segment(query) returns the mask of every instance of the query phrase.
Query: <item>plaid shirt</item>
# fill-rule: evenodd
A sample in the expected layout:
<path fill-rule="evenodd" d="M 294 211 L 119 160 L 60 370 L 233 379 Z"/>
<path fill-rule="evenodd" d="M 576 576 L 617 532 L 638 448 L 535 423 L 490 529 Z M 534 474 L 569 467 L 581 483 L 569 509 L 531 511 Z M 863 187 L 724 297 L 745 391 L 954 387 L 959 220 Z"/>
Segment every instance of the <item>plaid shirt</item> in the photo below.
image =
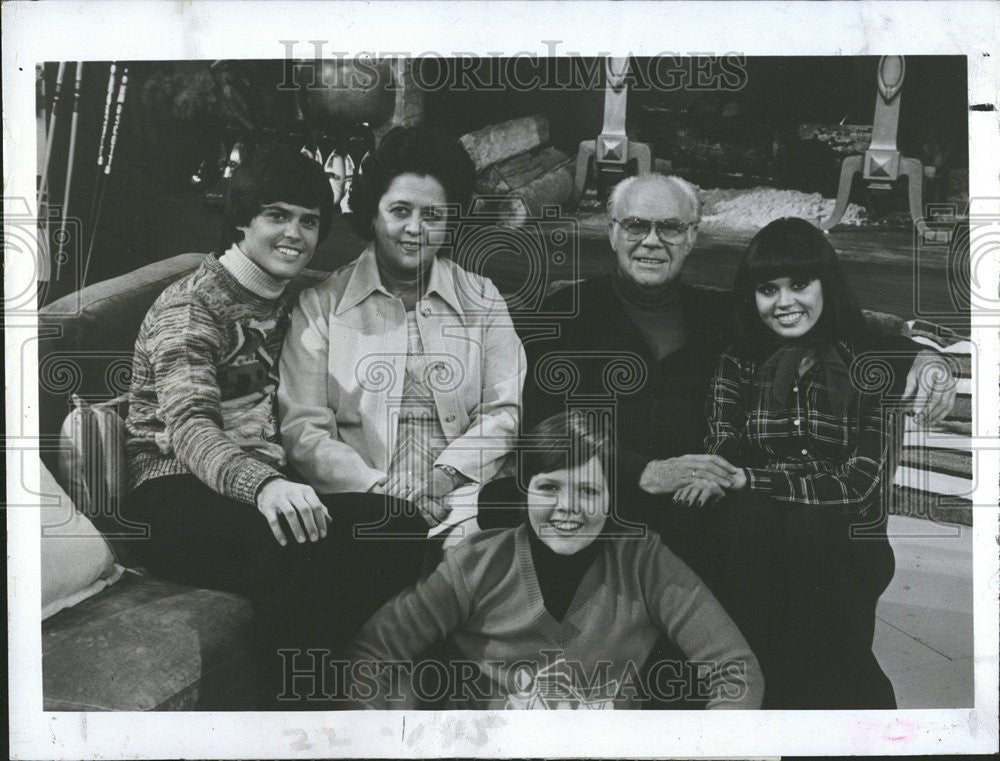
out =
<path fill-rule="evenodd" d="M 824 506 L 836 506 L 855 511 L 863 510 L 877 499 L 888 447 L 889 416 L 878 395 L 855 393 L 845 416 L 832 410 L 823 370 L 817 362 L 794 383 L 788 404 L 776 409 L 771 398 L 771 372 L 762 373 L 758 362 L 740 358 L 730 349 L 722 355 L 711 385 L 707 408 L 709 431 L 705 441 L 707 453 L 722 455 L 732 463 L 744 466 L 748 476 L 748 489 L 788 502 Z M 855 355 L 845 344 L 837 345 L 849 366 Z"/>

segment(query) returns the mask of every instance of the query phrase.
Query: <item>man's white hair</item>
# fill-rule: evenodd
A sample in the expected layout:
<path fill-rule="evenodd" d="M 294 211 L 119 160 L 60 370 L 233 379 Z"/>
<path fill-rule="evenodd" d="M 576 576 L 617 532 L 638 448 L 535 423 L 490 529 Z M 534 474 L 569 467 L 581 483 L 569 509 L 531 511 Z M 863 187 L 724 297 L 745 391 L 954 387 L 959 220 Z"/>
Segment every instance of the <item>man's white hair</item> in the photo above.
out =
<path fill-rule="evenodd" d="M 695 224 L 699 223 L 701 219 L 703 206 L 696 186 L 680 177 L 675 175 L 665 175 L 656 173 L 628 177 L 617 184 L 610 193 L 607 204 L 608 215 L 612 219 L 617 219 L 619 205 L 631 187 L 639 180 L 648 181 L 660 181 L 670 186 L 672 190 L 687 199 L 695 211 Z"/>

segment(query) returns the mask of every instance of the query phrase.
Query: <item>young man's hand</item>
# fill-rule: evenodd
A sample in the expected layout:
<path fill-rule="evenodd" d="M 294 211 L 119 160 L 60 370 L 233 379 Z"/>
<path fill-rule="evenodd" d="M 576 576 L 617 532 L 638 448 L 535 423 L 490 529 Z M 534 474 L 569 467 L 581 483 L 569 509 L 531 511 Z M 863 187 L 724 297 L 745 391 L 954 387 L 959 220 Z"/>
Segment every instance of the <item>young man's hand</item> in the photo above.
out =
<path fill-rule="evenodd" d="M 257 509 L 266 519 L 276 540 L 284 547 L 289 541 L 277 516 L 283 515 L 297 543 L 304 543 L 308 535 L 309 541 L 315 542 L 327 535 L 327 524 L 332 520 L 326 508 L 316 494 L 312 487 L 278 478 L 265 483 L 257 494 Z"/>

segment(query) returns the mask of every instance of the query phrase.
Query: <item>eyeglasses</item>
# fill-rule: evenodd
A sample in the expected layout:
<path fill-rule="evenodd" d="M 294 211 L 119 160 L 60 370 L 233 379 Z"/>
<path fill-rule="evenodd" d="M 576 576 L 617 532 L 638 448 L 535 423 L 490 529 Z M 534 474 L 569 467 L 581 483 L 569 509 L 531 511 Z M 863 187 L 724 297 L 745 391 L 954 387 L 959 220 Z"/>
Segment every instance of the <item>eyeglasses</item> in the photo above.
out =
<path fill-rule="evenodd" d="M 616 219 L 612 220 L 621 227 L 627 239 L 632 240 L 641 240 L 647 237 L 651 229 L 655 228 L 657 236 L 661 242 L 678 242 L 691 227 L 696 227 L 696 223 L 683 221 L 675 219 L 661 220 L 650 220 L 637 217 L 628 217 L 620 220 Z"/>

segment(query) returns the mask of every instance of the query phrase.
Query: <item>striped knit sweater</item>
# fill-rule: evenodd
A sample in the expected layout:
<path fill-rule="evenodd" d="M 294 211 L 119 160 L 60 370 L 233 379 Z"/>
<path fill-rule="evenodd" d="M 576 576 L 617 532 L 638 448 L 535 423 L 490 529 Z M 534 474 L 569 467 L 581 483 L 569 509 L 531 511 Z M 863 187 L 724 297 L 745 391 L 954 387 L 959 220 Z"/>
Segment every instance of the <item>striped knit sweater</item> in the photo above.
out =
<path fill-rule="evenodd" d="M 274 402 L 278 357 L 287 326 L 289 309 L 295 295 L 287 288 L 271 299 L 259 294 L 276 292 L 275 282 L 261 283 L 270 277 L 234 248 L 226 255 L 228 268 L 212 255 L 195 272 L 168 287 L 155 302 L 142 323 L 135 348 L 127 427 L 129 435 L 127 443 L 131 489 L 154 477 L 191 473 L 220 494 L 254 505 L 257 492 L 264 482 L 278 475 L 285 462 L 277 431 Z"/>

